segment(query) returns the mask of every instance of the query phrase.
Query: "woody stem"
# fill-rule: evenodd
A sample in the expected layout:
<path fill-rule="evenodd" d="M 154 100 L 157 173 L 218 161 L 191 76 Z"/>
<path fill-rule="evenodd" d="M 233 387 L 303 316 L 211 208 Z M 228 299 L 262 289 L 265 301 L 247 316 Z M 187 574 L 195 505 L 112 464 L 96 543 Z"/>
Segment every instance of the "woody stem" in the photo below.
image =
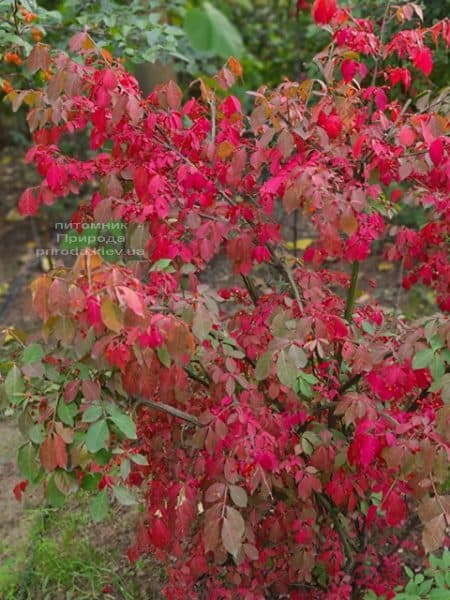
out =
<path fill-rule="evenodd" d="M 350 286 L 347 297 L 344 316 L 347 321 L 351 324 L 353 317 L 353 313 L 358 282 L 359 270 L 360 265 L 359 261 L 354 261 L 352 266 L 352 270 Z"/>

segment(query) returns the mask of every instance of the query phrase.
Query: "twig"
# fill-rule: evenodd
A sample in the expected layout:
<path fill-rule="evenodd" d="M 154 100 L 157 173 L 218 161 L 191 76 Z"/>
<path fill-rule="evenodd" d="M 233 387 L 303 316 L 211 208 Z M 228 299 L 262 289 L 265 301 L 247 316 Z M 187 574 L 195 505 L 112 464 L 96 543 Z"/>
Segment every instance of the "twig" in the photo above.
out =
<path fill-rule="evenodd" d="M 394 320 L 396 320 L 400 309 L 400 305 L 402 293 L 402 283 L 404 268 L 404 257 L 400 262 L 397 281 L 397 287 L 395 300 L 394 307 Z"/>
<path fill-rule="evenodd" d="M 346 303 L 345 311 L 344 316 L 347 321 L 351 323 L 353 319 L 353 312 L 358 281 L 359 272 L 359 268 L 360 264 L 359 261 L 354 261 L 352 267 L 351 281 Z"/>
<path fill-rule="evenodd" d="M 185 367 L 184 370 L 187 374 L 192 380 L 196 381 L 206 387 L 209 387 L 209 381 L 206 379 L 204 379 L 193 371 L 187 367 Z M 205 375 L 208 376 L 208 375 L 205 371 Z"/>
<path fill-rule="evenodd" d="M 143 405 L 161 411 L 165 412 L 175 417 L 179 418 L 192 424 L 198 427 L 202 427 L 203 425 L 196 417 L 192 415 L 181 410 L 164 403 L 160 402 L 156 402 L 151 400 L 139 398 L 135 406 Z"/>
<path fill-rule="evenodd" d="M 350 572 L 353 569 L 354 563 L 354 552 L 350 540 L 347 535 L 340 521 L 338 516 L 335 512 L 333 508 L 328 500 L 323 494 L 316 492 L 315 495 L 318 501 L 331 517 L 335 525 L 337 531 L 342 542 L 344 547 L 344 551 L 347 557 L 347 565 Z"/>
<path fill-rule="evenodd" d="M 259 297 L 257 291 L 253 282 L 248 276 L 241 274 L 242 279 L 251 298 L 254 305 L 257 305 Z"/>

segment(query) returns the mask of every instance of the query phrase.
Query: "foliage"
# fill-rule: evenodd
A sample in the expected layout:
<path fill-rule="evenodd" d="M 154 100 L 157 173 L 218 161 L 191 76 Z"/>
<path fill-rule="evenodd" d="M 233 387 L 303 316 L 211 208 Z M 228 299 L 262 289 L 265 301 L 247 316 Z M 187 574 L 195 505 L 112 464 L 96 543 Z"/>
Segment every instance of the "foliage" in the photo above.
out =
<path fill-rule="evenodd" d="M 423 572 L 415 573 L 407 566 L 405 569 L 409 580 L 405 588 L 395 595 L 395 600 L 417 600 L 421 598 L 425 598 L 431 600 L 446 600 L 450 592 L 450 551 L 446 548 L 440 557 L 433 555 L 430 556 L 430 567 Z M 371 600 L 368 596 L 366 600 Z"/>
<path fill-rule="evenodd" d="M 186 100 L 173 82 L 142 99 L 135 79 L 84 31 L 69 40 L 77 61 L 38 43 L 27 61 L 30 72 L 52 72 L 46 91 L 14 91 L 7 95 L 15 110 L 26 101 L 35 143 L 26 156 L 43 178 L 40 185 L 25 191 L 18 205 L 24 216 L 92 184 L 91 204 L 80 204 L 71 221 L 75 231 L 123 222 L 129 225 L 131 241 L 141 225 L 143 256 L 136 257 L 136 241 L 122 261 L 108 263 L 91 249 L 79 255 L 72 269 L 58 268 L 32 283 L 33 306 L 44 324 L 5 379 L 5 391 L 21 412 L 20 427 L 29 440 L 21 447 L 18 462 L 25 479 L 14 490 L 19 499 L 28 484 L 44 483 L 48 503 L 58 508 L 78 488 L 96 492 L 90 508 L 95 522 L 107 515 L 112 499 L 128 506 L 141 499 L 146 508 L 130 558 L 151 551 L 168 566 L 167 598 L 255 598 L 273 597 L 345 599 L 370 591 L 391 598 L 403 580 L 400 550 L 421 557 L 445 544 L 449 519 L 449 328 L 450 268 L 445 244 L 449 234 L 449 148 L 444 93 L 420 107 L 413 98 L 399 101 L 398 86 L 408 92 L 413 74 L 433 72 L 433 45 L 449 45 L 449 21 L 422 27 L 417 5 L 387 6 L 381 23 L 355 17 L 332 0 L 315 0 L 312 15 L 334 41 L 314 59 L 322 77 L 258 90 L 250 117 L 246 117 L 236 96 L 218 93 L 200 80 L 201 98 Z M 375 304 L 369 290 L 357 301 L 359 266 L 372 256 L 374 241 L 383 244 L 386 258 L 403 261 L 406 290 L 420 282 L 434 291 L 440 312 L 412 323 Z M 285 252 L 278 214 L 301 211 L 316 229 L 316 240 L 298 259 Z M 213 291 L 199 282 L 208 266 L 223 250 L 233 273 L 244 283 Z M 393 224 L 401 194 L 409 204 L 423 207 L 427 223 L 415 230 Z M 87 159 L 62 152 L 62 139 L 84 129 L 89 132 L 91 154 Z M 240 63 L 232 57 L 215 79 L 225 92 L 243 74 Z M 396 21 L 409 26 L 394 32 L 385 25 Z"/>

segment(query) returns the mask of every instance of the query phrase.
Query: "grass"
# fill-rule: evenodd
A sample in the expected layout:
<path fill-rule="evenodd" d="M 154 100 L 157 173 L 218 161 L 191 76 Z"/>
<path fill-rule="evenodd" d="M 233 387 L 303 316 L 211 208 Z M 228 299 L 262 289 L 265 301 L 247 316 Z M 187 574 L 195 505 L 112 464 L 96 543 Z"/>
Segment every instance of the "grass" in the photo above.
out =
<path fill-rule="evenodd" d="M 149 600 L 161 598 L 160 594 L 152 590 L 146 591 L 144 596 L 139 584 L 149 576 L 145 572 L 147 566 L 143 560 L 132 566 L 121 562 L 117 552 L 108 547 L 97 549 L 88 535 L 92 524 L 89 517 L 82 507 L 68 512 L 64 510 L 59 511 L 40 509 L 34 511 L 34 523 L 31 529 L 28 547 L 15 548 L 15 553 L 0 566 L 0 597 L 4 600 L 90 600 L 98 598 L 132 600 L 139 600 L 145 597 Z M 163 574 L 153 572 L 151 578 L 161 580 Z"/>

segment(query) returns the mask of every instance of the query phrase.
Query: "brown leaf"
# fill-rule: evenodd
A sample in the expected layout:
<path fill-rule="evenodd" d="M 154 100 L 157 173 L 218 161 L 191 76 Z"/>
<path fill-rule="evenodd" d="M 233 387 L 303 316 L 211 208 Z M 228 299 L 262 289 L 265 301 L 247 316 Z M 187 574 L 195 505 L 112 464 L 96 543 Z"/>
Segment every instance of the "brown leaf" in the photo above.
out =
<path fill-rule="evenodd" d="M 67 472 L 63 471 L 56 471 L 54 478 L 55 484 L 59 491 L 65 495 L 66 495 L 77 490 L 77 485 L 76 480 L 72 477 Z"/>
<path fill-rule="evenodd" d="M 76 331 L 75 325 L 73 320 L 69 318 L 58 316 L 56 316 L 53 325 L 53 332 L 56 338 L 66 344 L 70 344 L 72 342 L 75 335 Z"/>
<path fill-rule="evenodd" d="M 440 514 L 427 522 L 422 535 L 422 539 L 424 547 L 427 552 L 433 552 L 440 548 L 444 544 L 445 538 L 446 523 L 444 514 Z"/>
<path fill-rule="evenodd" d="M 245 528 L 244 520 L 239 512 L 235 509 L 227 505 L 226 512 L 226 516 L 223 521 L 221 537 L 224 548 L 236 558 L 242 546 L 242 540 Z"/>
<path fill-rule="evenodd" d="M 27 65 L 31 73 L 34 73 L 40 69 L 44 71 L 48 70 L 50 66 L 50 56 L 48 48 L 46 45 L 41 44 L 37 43 L 33 48 L 27 60 Z"/>
<path fill-rule="evenodd" d="M 182 92 L 178 85 L 172 80 L 167 84 L 167 101 L 170 108 L 177 111 L 180 107 L 182 99 Z"/>
<path fill-rule="evenodd" d="M 245 508 L 248 502 L 248 497 L 246 491 L 241 487 L 232 484 L 229 488 L 230 495 L 233 501 L 238 507 Z"/>
<path fill-rule="evenodd" d="M 116 333 L 120 333 L 122 329 L 122 315 L 119 308 L 112 301 L 108 296 L 103 301 L 101 305 L 101 315 L 104 325 Z"/>
<path fill-rule="evenodd" d="M 47 472 L 53 472 L 58 465 L 56 458 L 54 445 L 54 441 L 52 436 L 48 436 L 43 442 L 40 447 L 39 452 L 40 461 L 42 465 Z"/>
<path fill-rule="evenodd" d="M 45 274 L 36 279 L 31 283 L 32 297 L 32 302 L 33 308 L 40 318 L 45 322 L 48 318 L 49 314 L 48 305 L 48 294 L 51 283 L 50 279 Z"/>
<path fill-rule="evenodd" d="M 217 503 L 205 511 L 205 523 L 203 540 L 205 547 L 205 552 L 214 551 L 217 547 L 219 543 L 220 529 L 221 503 Z"/>
<path fill-rule="evenodd" d="M 243 546 L 244 551 L 247 557 L 251 560 L 258 560 L 259 556 L 259 553 L 257 549 L 254 545 L 246 543 Z"/>
<path fill-rule="evenodd" d="M 66 444 L 60 435 L 54 433 L 53 446 L 55 455 L 55 459 L 56 465 L 64 469 L 66 468 L 67 464 L 68 457 L 67 453 Z"/>
<path fill-rule="evenodd" d="M 50 313 L 53 313 L 62 315 L 66 313 L 68 308 L 70 304 L 70 298 L 69 293 L 68 286 L 66 282 L 59 279 L 55 279 L 51 284 L 48 293 L 48 306 Z"/>
<path fill-rule="evenodd" d="M 61 437 L 66 444 L 70 444 L 73 442 L 74 438 L 74 430 L 68 427 L 64 427 L 63 423 L 57 422 L 55 424 L 55 430 L 57 434 Z"/>
<path fill-rule="evenodd" d="M 232 56 L 228 59 L 227 63 L 228 67 L 235 77 L 242 77 L 243 73 L 243 69 L 241 64 L 239 60 Z"/>
<path fill-rule="evenodd" d="M 78 391 L 80 384 L 79 380 L 75 380 L 67 382 L 64 388 L 64 401 L 68 404 L 74 400 L 78 392 Z"/>
<path fill-rule="evenodd" d="M 85 399 L 89 402 L 94 402 L 100 399 L 101 393 L 101 389 L 100 385 L 98 381 L 87 380 L 83 380 L 81 384 L 82 392 Z"/>
<path fill-rule="evenodd" d="M 236 149 L 234 145 L 229 142 L 230 141 L 224 140 L 226 141 L 221 142 L 218 147 L 217 149 L 217 153 L 220 159 L 224 160 L 231 156 L 235 153 Z"/>
<path fill-rule="evenodd" d="M 222 482 L 216 482 L 209 486 L 205 493 L 205 501 L 210 503 L 214 503 L 222 499 L 224 495 L 225 489 L 225 484 Z"/>
<path fill-rule="evenodd" d="M 344 233 L 350 236 L 354 234 L 358 229 L 358 222 L 352 210 L 350 209 L 341 215 L 339 223 L 340 227 Z"/>

